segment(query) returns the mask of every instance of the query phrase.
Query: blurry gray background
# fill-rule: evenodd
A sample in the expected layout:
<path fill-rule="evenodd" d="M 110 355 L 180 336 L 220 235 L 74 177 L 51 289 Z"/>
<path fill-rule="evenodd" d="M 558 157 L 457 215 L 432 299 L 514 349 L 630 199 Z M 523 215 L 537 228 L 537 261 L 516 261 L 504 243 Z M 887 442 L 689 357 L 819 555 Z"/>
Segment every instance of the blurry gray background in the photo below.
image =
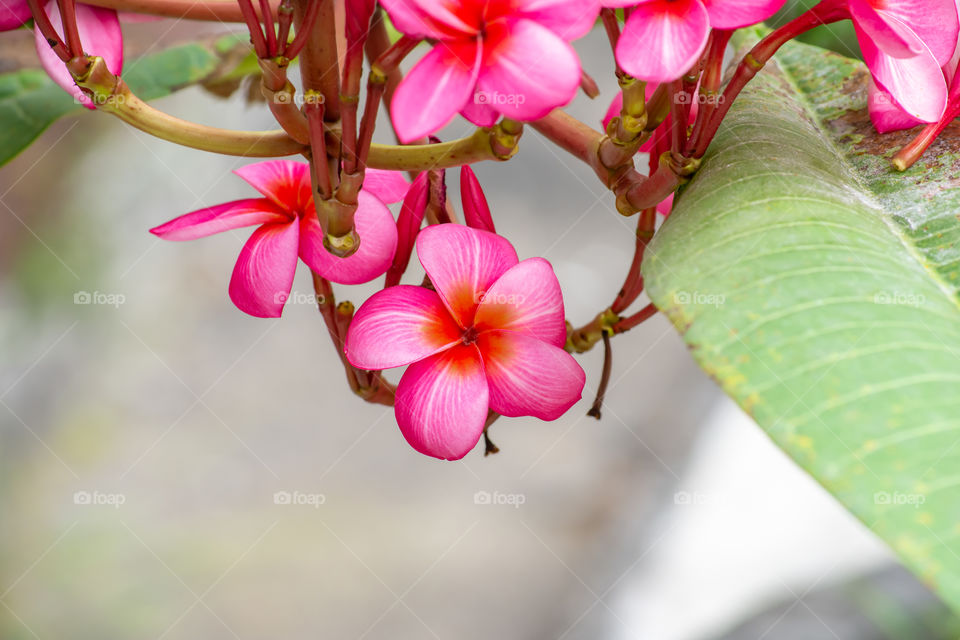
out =
<path fill-rule="evenodd" d="M 589 375 L 584 401 L 555 423 L 501 419 L 490 432 L 503 452 L 485 459 L 480 448 L 457 464 L 420 456 L 406 445 L 388 408 L 367 405 L 350 394 L 317 310 L 294 296 L 313 291 L 303 265 L 282 320 L 251 319 L 234 308 L 226 292 L 230 274 L 247 229 L 186 243 L 164 243 L 146 230 L 185 212 L 254 193 L 229 171 L 246 162 L 176 147 L 135 131 L 105 114 L 87 113 L 57 123 L 36 145 L 0 172 L 0 639 L 46 639 L 489 638 L 944 638 L 954 623 L 920 585 L 892 566 L 889 552 L 793 465 L 699 372 L 671 327 L 660 317 L 615 340 L 613 373 L 602 422 L 585 417 L 600 376 L 601 350 L 578 358 Z M 500 230 L 524 257 L 545 256 L 562 282 L 570 321 L 583 324 L 612 301 L 632 254 L 634 221 L 622 219 L 591 172 L 528 130 L 513 162 L 475 165 Z M 189 89 L 155 103 L 168 113 L 225 128 L 273 128 L 267 109 Z M 606 40 L 598 31 L 577 44 L 586 68 L 600 83 L 605 96 L 593 102 L 580 97 L 571 112 L 597 127 L 615 88 Z M 189 32 L 171 21 L 130 26 L 126 33 L 168 46 Z M 339 298 L 360 302 L 375 289 L 336 287 Z M 275 503 L 276 492 L 310 496 L 319 505 Z M 449 140 L 471 130 L 458 120 L 441 135 Z M 521 504 L 482 504 L 481 491 Z M 117 304 L 76 304 L 81 292 Z M 217 29 L 192 25 L 189 34 Z"/>

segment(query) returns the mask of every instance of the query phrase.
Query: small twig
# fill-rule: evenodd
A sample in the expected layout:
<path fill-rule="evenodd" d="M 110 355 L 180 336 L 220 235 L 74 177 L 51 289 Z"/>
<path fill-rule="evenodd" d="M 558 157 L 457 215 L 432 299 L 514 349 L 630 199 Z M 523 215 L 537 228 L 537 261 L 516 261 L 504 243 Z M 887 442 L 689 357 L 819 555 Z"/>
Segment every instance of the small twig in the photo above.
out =
<path fill-rule="evenodd" d="M 609 383 L 611 375 L 612 365 L 612 351 L 610 337 L 610 333 L 604 330 L 602 337 L 604 348 L 604 360 L 601 378 L 596 397 L 591 409 L 587 413 L 588 416 L 593 417 L 599 421 L 601 418 L 601 410 Z"/>

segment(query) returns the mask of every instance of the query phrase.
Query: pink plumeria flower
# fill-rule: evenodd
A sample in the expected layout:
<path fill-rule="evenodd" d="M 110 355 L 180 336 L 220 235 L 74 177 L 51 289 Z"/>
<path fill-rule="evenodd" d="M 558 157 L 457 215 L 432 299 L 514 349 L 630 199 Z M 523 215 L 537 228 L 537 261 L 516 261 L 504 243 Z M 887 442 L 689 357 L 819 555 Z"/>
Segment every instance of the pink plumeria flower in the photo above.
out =
<path fill-rule="evenodd" d="M 568 42 L 587 34 L 600 12 L 597 0 L 464 0 L 457 2 L 446 0 L 381 0 L 398 30 L 410 35 L 438 41 L 436 45 L 407 75 L 398 87 L 392 104 L 393 120 L 400 140 L 407 143 L 438 131 L 459 112 L 477 125 L 489 126 L 495 123 L 499 114 L 518 120 L 534 120 L 567 103 L 575 96 L 581 77 L 580 59 Z"/>
<path fill-rule="evenodd" d="M 786 0 L 639 0 L 601 0 L 604 7 L 635 7 L 625 25 L 616 50 L 617 61 L 626 72 L 639 79 L 658 83 L 669 82 L 680 78 L 694 66 L 705 49 L 711 29 L 734 29 L 759 23 L 774 15 L 783 5 Z"/>
<path fill-rule="evenodd" d="M 234 201 L 186 214 L 151 230 L 159 238 L 176 241 L 191 240 L 242 227 L 260 225 L 245 244 L 235 266 L 229 288 L 230 297 L 240 310 L 257 317 L 280 317 L 289 294 L 299 259 L 326 279 L 343 284 L 357 284 L 369 281 L 383 274 L 392 261 L 397 242 L 397 230 L 391 214 L 384 203 L 396 202 L 402 199 L 409 185 L 398 172 L 368 169 L 355 218 L 356 229 L 361 240 L 358 252 L 346 258 L 333 257 L 323 246 L 323 233 L 314 209 L 309 167 L 306 163 L 286 160 L 276 160 L 252 164 L 233 171 L 266 197 Z"/>
<path fill-rule="evenodd" d="M 363 304 L 350 325 L 345 345 L 346 356 L 354 366 L 373 371 L 409 365 L 397 388 L 395 414 L 402 433 L 413 448 L 426 455 L 449 460 L 461 459 L 476 445 L 482 435 L 489 409 L 506 416 L 534 416 L 544 420 L 555 420 L 580 399 L 585 380 L 584 371 L 563 348 L 567 337 L 561 289 L 550 264 L 541 257 L 518 261 L 516 252 L 506 239 L 492 233 L 456 224 L 430 226 L 418 235 L 417 254 L 437 292 L 418 286 L 399 285 L 378 292 Z"/>
<path fill-rule="evenodd" d="M 871 52 L 871 71 L 876 67 L 895 94 L 871 81 L 868 104 L 870 115 L 876 129 L 881 133 L 911 128 L 928 121 L 943 107 L 943 87 L 951 87 L 947 101 L 954 102 L 957 91 L 955 78 L 960 50 L 955 36 L 953 40 L 953 55 L 939 67 L 944 83 L 940 83 L 934 68 L 937 57 L 932 48 L 924 44 L 927 50 L 918 45 L 919 33 L 924 33 L 923 43 L 932 43 L 940 56 L 950 46 L 948 38 L 952 27 L 956 34 L 956 15 L 960 7 L 960 0 L 943 3 L 934 3 L 897 20 L 894 24 L 898 29 L 888 39 L 893 41 L 892 50 L 902 52 L 908 38 L 920 52 L 918 56 L 908 50 L 906 58 L 884 55 L 869 40 L 871 36 L 858 29 L 861 48 Z M 939 10 L 947 15 L 945 27 L 941 29 L 914 18 L 925 19 L 928 11 Z M 876 12 L 890 20 L 889 9 L 907 8 L 891 3 L 886 12 Z M 859 14 L 869 16 L 869 10 L 860 7 Z M 917 41 L 910 38 L 909 33 L 917 34 Z M 869 17 L 862 22 L 868 25 L 872 22 Z M 954 4 L 954 11 L 949 11 L 950 4 Z M 851 4 L 851 14 L 856 15 Z M 922 82 L 927 84 L 921 91 Z"/>
<path fill-rule="evenodd" d="M 108 69 L 117 76 L 121 73 L 123 65 L 123 43 L 119 20 L 114 10 L 77 3 L 75 7 L 78 30 L 85 51 L 89 54 L 103 57 Z M 78 88 L 69 72 L 39 30 L 35 28 L 35 44 L 41 64 L 50 77 L 82 104 L 91 109 L 95 108 L 90 99 Z M 20 27 L 32 16 L 26 0 L 0 0 L 0 32 Z M 44 9 L 54 27 L 63 38 L 62 22 L 56 0 L 48 0 Z"/>

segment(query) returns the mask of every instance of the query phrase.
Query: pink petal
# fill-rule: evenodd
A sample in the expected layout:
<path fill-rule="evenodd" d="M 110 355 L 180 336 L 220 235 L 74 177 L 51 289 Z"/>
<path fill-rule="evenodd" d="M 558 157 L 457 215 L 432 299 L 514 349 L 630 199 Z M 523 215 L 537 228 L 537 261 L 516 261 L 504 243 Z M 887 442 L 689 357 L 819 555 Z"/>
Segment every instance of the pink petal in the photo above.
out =
<path fill-rule="evenodd" d="M 719 29 L 734 29 L 759 23 L 773 16 L 784 4 L 786 0 L 700 0 L 705 5 L 709 18 L 711 27 Z"/>
<path fill-rule="evenodd" d="M 918 120 L 911 117 L 899 107 L 890 94 L 878 88 L 871 79 L 869 90 L 868 104 L 870 117 L 877 131 L 881 134 L 899 130 L 909 129 L 922 123 Z"/>
<path fill-rule="evenodd" d="M 565 105 L 575 96 L 580 84 L 581 70 L 577 54 L 570 45 L 550 30 L 531 20 L 520 19 L 512 22 L 503 21 L 488 25 L 487 34 L 489 54 L 480 73 L 478 86 L 489 106 L 507 117 L 522 120 L 533 120 L 544 116 L 557 107 Z"/>
<path fill-rule="evenodd" d="M 945 65 L 954 53 L 957 44 L 960 21 L 955 0 L 886 0 L 882 2 L 875 0 L 870 0 L 871 4 L 882 18 L 889 21 L 891 18 L 902 23 L 927 46 L 940 65 Z M 853 8 L 851 3 L 851 13 Z"/>
<path fill-rule="evenodd" d="M 579 401 L 585 384 L 585 373 L 573 357 L 562 349 L 523 334 L 506 331 L 496 331 L 480 334 L 477 344 L 482 356 L 489 389 L 489 408 L 507 417 L 532 416 L 548 421 L 557 419 Z"/>
<path fill-rule="evenodd" d="M 122 34 L 116 12 L 112 10 L 77 3 L 76 14 L 78 30 L 85 52 L 90 55 L 101 56 L 112 73 L 120 75 L 123 65 L 123 47 Z M 35 44 L 41 64 L 50 77 L 83 105 L 91 109 L 95 108 L 91 101 L 76 85 L 72 77 L 62 61 L 57 56 L 39 30 L 35 28 Z M 54 27 L 62 37 L 63 32 L 60 14 L 56 0 L 51 0 L 46 3 L 45 9 Z"/>
<path fill-rule="evenodd" d="M 472 96 L 480 68 L 482 48 L 476 40 L 441 42 L 415 65 L 398 86 L 392 102 L 392 117 L 398 137 L 402 142 L 407 143 L 434 133 L 447 124 L 464 106 Z"/>
<path fill-rule="evenodd" d="M 360 307 L 350 325 L 346 340 L 345 351 L 350 362 L 361 369 L 380 370 L 407 365 L 449 348 L 461 342 L 461 332 L 436 293 L 420 286 L 401 285 L 379 291 L 372 296 Z"/>
<path fill-rule="evenodd" d="M 423 172 L 416 179 L 411 186 L 405 198 L 397 219 L 398 241 L 396 252 L 385 282 L 385 286 L 392 286 L 398 284 L 403 273 L 407 268 L 412 251 L 424 217 L 428 198 L 429 186 L 427 172 Z"/>
<path fill-rule="evenodd" d="M 475 346 L 459 345 L 411 365 L 403 375 L 397 388 L 395 414 L 402 433 L 412 447 L 423 454 L 446 460 L 458 460 L 465 456 L 477 443 L 481 437 L 488 413 L 488 387 L 480 355 Z"/>
<path fill-rule="evenodd" d="M 586 35 L 595 24 L 599 14 L 600 4 L 595 0 L 519 0 L 516 5 L 523 16 L 538 23 L 554 32 L 564 40 L 570 41 Z"/>
<path fill-rule="evenodd" d="M 329 253 L 323 246 L 323 231 L 316 216 L 307 211 L 301 218 L 300 258 L 312 269 L 328 280 L 343 284 L 360 284 L 378 277 L 385 272 L 393 260 L 398 238 L 396 225 L 389 210 L 376 196 L 361 190 L 358 199 L 358 208 L 355 215 L 355 227 L 360 239 L 360 245 L 356 253 L 346 258 L 340 258 Z"/>
<path fill-rule="evenodd" d="M 235 266 L 229 288 L 229 294 L 235 305 L 242 311 L 256 317 L 280 317 L 292 286 L 297 264 L 297 250 L 299 238 L 299 225 L 292 221 L 284 224 L 267 224 L 257 229 L 244 246 Z"/>
<path fill-rule="evenodd" d="M 31 13 L 29 6 L 25 0 L 0 0 L 0 31 L 5 31 L 18 28 L 30 19 Z"/>
<path fill-rule="evenodd" d="M 312 205 L 312 188 L 308 163 L 286 160 L 272 160 L 245 165 L 232 172 L 237 175 L 285 211 L 299 212 Z"/>
<path fill-rule="evenodd" d="M 465 219 L 467 226 L 474 228 L 496 233 L 489 207 L 481 186 L 474 173 L 467 164 L 461 167 L 460 187 Z"/>
<path fill-rule="evenodd" d="M 877 11 L 869 0 L 848 0 L 848 5 L 852 19 L 858 28 L 882 51 L 887 55 L 899 58 L 909 57 L 918 54 L 922 51 L 919 37 L 900 20 L 885 12 Z"/>
<path fill-rule="evenodd" d="M 637 78 L 658 83 L 673 81 L 685 74 L 697 61 L 706 45 L 710 27 L 707 11 L 699 0 L 655 0 L 639 4 L 627 21 L 617 47 L 616 57 L 623 69 Z"/>
<path fill-rule="evenodd" d="M 923 122 L 937 122 L 944 112 L 947 102 L 947 87 L 942 71 L 930 51 L 908 58 L 896 58 L 883 54 L 873 42 L 859 27 L 855 25 L 858 40 L 865 60 L 878 86 L 889 93 L 900 107 L 909 115 Z"/>
<path fill-rule="evenodd" d="M 481 293 L 488 290 L 499 277 L 519 262 L 515 250 L 507 240 L 495 234 L 470 228 L 457 224 L 441 224 L 428 227 L 420 232 L 417 242 L 418 256 L 434 287 L 457 322 L 464 328 L 472 326 Z"/>
<path fill-rule="evenodd" d="M 432 38 L 441 40 L 477 34 L 476 25 L 470 25 L 459 16 L 454 3 L 442 2 L 435 0 L 382 0 L 381 4 L 388 13 L 395 27 L 400 31 L 411 36 Z"/>
<path fill-rule="evenodd" d="M 465 105 L 460 112 L 462 116 L 475 125 L 482 127 L 490 127 L 495 125 L 501 114 L 487 103 L 488 98 L 487 94 L 482 91 L 475 91 L 472 97 Z"/>
<path fill-rule="evenodd" d="M 374 195 L 384 203 L 389 204 L 399 202 L 404 199 L 410 186 L 402 172 L 367 168 L 364 177 L 363 189 Z"/>
<path fill-rule="evenodd" d="M 508 330 L 529 335 L 556 347 L 562 347 L 566 341 L 567 333 L 561 288 L 549 262 L 541 258 L 531 258 L 521 262 L 507 271 L 481 295 L 482 299 L 475 316 L 475 327 L 478 331 L 493 330 Z"/>
<path fill-rule="evenodd" d="M 291 217 L 278 208 L 269 200 L 259 198 L 233 201 L 185 214 L 150 230 L 151 233 L 163 239 L 173 241 L 182 241 L 191 240 L 242 227 L 268 223 L 282 223 L 291 221 Z"/>

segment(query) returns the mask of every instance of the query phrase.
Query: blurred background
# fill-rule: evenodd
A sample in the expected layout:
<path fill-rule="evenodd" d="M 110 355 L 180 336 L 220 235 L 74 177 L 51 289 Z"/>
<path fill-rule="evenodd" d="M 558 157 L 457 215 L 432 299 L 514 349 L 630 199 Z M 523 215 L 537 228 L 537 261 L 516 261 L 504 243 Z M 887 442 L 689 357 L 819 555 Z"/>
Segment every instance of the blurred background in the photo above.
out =
<path fill-rule="evenodd" d="M 700 372 L 667 322 L 658 317 L 615 340 L 612 381 L 601 421 L 586 417 L 602 367 L 599 350 L 579 358 L 589 377 L 583 401 L 555 423 L 503 418 L 490 431 L 502 453 L 484 459 L 480 448 L 459 463 L 444 463 L 419 455 L 406 445 L 388 408 L 367 405 L 350 394 L 320 317 L 307 299 L 313 288 L 302 264 L 282 320 L 259 320 L 236 311 L 227 294 L 230 272 L 249 231 L 241 230 L 187 243 L 163 243 L 146 230 L 187 211 L 254 194 L 232 171 L 246 161 L 203 154 L 150 138 L 104 114 L 86 113 L 58 122 L 29 150 L 0 172 L 0 639 L 80 639 L 440 638 L 475 639 L 949 638 L 960 633 L 958 623 L 929 592 L 898 566 L 888 550 L 794 465 Z M 623 219 L 591 173 L 528 130 L 515 161 L 476 165 L 500 231 L 514 243 L 521 257 L 544 256 L 553 263 L 563 287 L 570 321 L 583 324 L 612 301 L 632 256 L 634 221 Z M 237 95 L 225 100 L 195 87 L 156 102 L 159 108 L 190 120 L 229 128 L 272 129 L 268 110 Z M 570 111 L 596 127 L 615 91 L 607 42 L 597 31 L 577 44 L 585 66 L 605 91 L 595 102 L 580 98 Z M 126 36 L 157 49 L 224 27 L 164 21 L 129 25 Z M 843 30 L 818 34 L 849 55 L 857 46 Z M 362 302 L 376 287 L 336 287 L 339 298 Z M 460 120 L 441 134 L 449 140 L 471 130 Z M 449 187 L 457 194 L 457 173 L 449 172 Z M 391 142 L 386 122 L 378 137 Z M 418 266 L 404 281 L 418 281 Z"/>

